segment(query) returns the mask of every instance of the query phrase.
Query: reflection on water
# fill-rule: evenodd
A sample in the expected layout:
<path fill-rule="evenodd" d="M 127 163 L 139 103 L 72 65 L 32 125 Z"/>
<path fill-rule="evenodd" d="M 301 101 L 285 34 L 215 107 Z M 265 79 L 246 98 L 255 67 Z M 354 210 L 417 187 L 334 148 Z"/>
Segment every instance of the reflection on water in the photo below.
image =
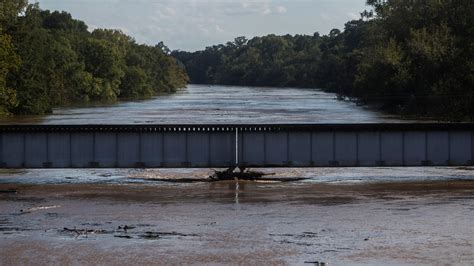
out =
<path fill-rule="evenodd" d="M 119 104 L 77 108 L 61 108 L 55 109 L 53 115 L 18 117 L 0 120 L 0 123 L 80 124 L 158 124 L 163 123 L 170 124 L 193 123 L 343 123 L 401 122 L 399 120 L 367 109 L 350 102 L 336 100 L 336 94 L 321 92 L 323 91 L 316 89 L 280 88 L 264 88 L 229 86 L 190 85 L 186 88 L 170 95 L 158 96 L 150 100 L 118 103 Z"/>
<path fill-rule="evenodd" d="M 239 182 L 236 178 L 235 183 L 235 204 L 238 205 L 239 203 Z"/>

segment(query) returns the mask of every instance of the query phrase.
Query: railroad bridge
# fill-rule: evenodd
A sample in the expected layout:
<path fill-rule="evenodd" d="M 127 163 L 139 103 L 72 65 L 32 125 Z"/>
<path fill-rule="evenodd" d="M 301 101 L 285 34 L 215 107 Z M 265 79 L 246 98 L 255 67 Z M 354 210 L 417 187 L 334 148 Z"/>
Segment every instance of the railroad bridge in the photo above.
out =
<path fill-rule="evenodd" d="M 0 168 L 197 168 L 260 167 L 316 167 L 399 166 L 465 166 L 474 164 L 474 123 L 385 123 L 381 124 L 287 124 L 169 125 L 0 125 Z"/>

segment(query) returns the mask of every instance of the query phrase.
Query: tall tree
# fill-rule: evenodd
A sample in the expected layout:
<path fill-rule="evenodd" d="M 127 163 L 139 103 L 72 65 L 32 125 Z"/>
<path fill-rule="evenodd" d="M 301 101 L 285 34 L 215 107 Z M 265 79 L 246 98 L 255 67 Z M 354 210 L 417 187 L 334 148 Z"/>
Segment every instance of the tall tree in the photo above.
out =
<path fill-rule="evenodd" d="M 184 63 L 192 82 L 199 83 L 239 85 L 317 87 L 337 93 L 342 97 L 348 97 L 360 103 L 367 104 L 394 113 L 405 115 L 414 115 L 451 120 L 474 120 L 474 1 L 452 0 L 424 0 L 416 1 L 394 0 L 368 0 L 367 4 L 373 9 L 361 12 L 361 19 L 346 22 L 344 30 L 333 29 L 326 35 L 322 36 L 316 33 L 312 36 L 302 35 L 287 35 L 281 36 L 269 35 L 248 40 L 241 38 L 223 45 L 217 45 L 192 53 L 173 51 L 173 55 Z"/>
<path fill-rule="evenodd" d="M 130 37 L 118 30 L 98 29 L 90 33 L 85 23 L 74 19 L 69 13 L 45 10 L 41 10 L 37 4 L 27 5 L 26 1 L 7 0 L 0 2 L 0 115 L 13 114 L 42 114 L 51 112 L 53 107 L 92 101 L 112 101 L 118 98 L 138 98 L 149 97 L 159 92 L 171 91 L 186 85 L 187 76 L 176 60 L 163 52 L 164 43 L 159 47 L 139 45 Z"/>
<path fill-rule="evenodd" d="M 10 109 L 14 108 L 17 104 L 16 91 L 7 85 L 7 77 L 10 72 L 18 69 L 20 65 L 21 61 L 19 57 L 15 52 L 15 48 L 12 42 L 12 38 L 8 33 L 11 27 L 16 21 L 19 14 L 25 8 L 27 4 L 26 0 L 3 0 L 0 3 L 0 115 L 4 115 L 8 114 Z"/>

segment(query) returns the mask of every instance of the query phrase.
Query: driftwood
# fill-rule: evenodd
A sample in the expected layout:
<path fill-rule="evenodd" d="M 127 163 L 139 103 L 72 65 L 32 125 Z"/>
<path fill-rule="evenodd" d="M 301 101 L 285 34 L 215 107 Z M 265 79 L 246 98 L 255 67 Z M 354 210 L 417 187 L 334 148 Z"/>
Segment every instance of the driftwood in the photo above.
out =
<path fill-rule="evenodd" d="M 268 177 L 276 174 L 274 173 L 267 173 L 256 171 L 252 171 L 248 169 L 243 168 L 239 168 L 240 171 L 236 171 L 236 167 L 232 167 L 222 171 L 220 171 L 213 169 L 214 173 L 207 177 L 199 178 L 172 178 L 174 179 L 166 178 L 143 178 L 143 180 L 150 181 L 157 181 L 173 183 L 183 183 L 206 182 L 231 181 L 233 180 L 238 181 L 238 180 L 247 181 L 259 181 L 282 182 L 292 182 L 304 180 L 309 179 L 304 177 Z"/>
<path fill-rule="evenodd" d="M 86 236 L 89 234 L 102 234 L 109 233 L 105 230 L 101 229 L 96 230 L 92 229 L 84 229 L 70 228 L 64 227 L 62 231 L 62 232 L 73 233 L 76 235 L 76 238 L 81 235 L 85 235 Z"/>
<path fill-rule="evenodd" d="M 118 226 L 117 230 L 123 230 L 126 234 L 127 232 L 127 230 L 135 229 L 135 227 L 133 226 L 123 225 L 125 226 Z"/>
<path fill-rule="evenodd" d="M 236 173 L 235 168 L 228 168 L 227 170 L 221 171 L 214 170 L 214 174 L 213 174 L 208 178 L 214 181 L 233 180 L 250 180 L 252 181 L 260 179 L 264 176 L 269 175 L 273 175 L 276 173 L 267 173 L 252 171 L 249 170 L 244 168 L 238 168 L 241 170 L 237 172 Z"/>
<path fill-rule="evenodd" d="M 3 190 L 0 190 L 0 193 L 4 194 L 2 193 L 8 194 L 6 193 L 16 194 L 18 191 L 14 189 L 7 189 Z"/>
<path fill-rule="evenodd" d="M 186 234 L 175 232 L 170 232 L 150 231 L 146 231 L 146 232 L 133 235 L 125 234 L 118 234 L 114 235 L 114 237 L 128 239 L 137 239 L 154 240 L 159 239 L 163 237 L 169 236 L 176 237 L 196 237 L 200 235 L 194 234 Z"/>

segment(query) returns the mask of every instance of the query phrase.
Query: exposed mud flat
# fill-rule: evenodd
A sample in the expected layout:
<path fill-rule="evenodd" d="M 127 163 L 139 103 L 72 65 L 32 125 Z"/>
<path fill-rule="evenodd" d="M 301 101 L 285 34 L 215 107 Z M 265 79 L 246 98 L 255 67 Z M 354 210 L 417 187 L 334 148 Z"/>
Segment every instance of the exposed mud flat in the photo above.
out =
<path fill-rule="evenodd" d="M 436 265 L 442 264 L 471 265 L 474 261 L 474 180 L 381 182 L 369 183 L 340 183 L 336 184 L 304 182 L 282 183 L 238 182 L 230 181 L 182 184 L 163 183 L 111 184 L 0 184 L 0 222 L 0 264 L 66 264 L 70 263 L 93 264 L 158 264 L 181 263 L 214 264 L 301 264 L 305 262 L 322 261 L 332 265 L 358 264 L 389 265 L 415 264 Z"/>

